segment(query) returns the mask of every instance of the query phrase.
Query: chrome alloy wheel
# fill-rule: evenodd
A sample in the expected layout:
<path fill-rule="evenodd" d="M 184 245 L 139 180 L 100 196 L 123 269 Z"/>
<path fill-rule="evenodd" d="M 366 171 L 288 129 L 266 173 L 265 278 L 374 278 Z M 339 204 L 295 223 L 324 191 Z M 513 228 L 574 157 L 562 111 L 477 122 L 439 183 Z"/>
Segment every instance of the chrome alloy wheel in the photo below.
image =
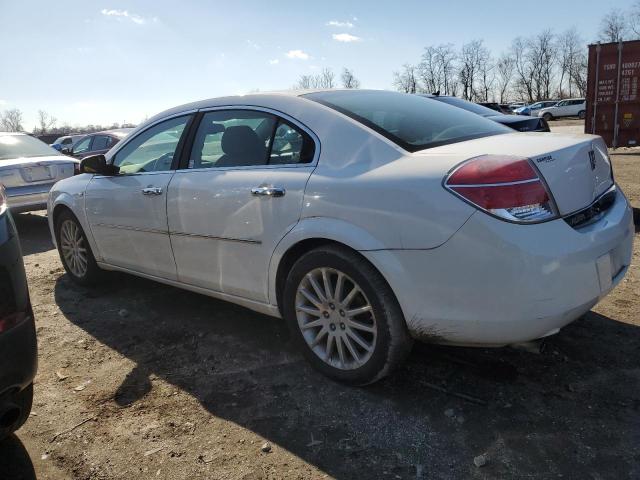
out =
<path fill-rule="evenodd" d="M 86 275 L 88 266 L 88 253 L 84 242 L 84 238 L 77 224 L 72 220 L 64 220 L 61 226 L 60 233 L 60 247 L 67 266 L 72 273 L 78 277 L 83 277 Z"/>
<path fill-rule="evenodd" d="M 344 273 L 332 268 L 317 268 L 304 275 L 297 289 L 295 309 L 298 325 L 307 344 L 316 355 L 328 365 L 343 370 L 352 370 L 363 366 L 370 358 L 374 351 L 377 337 L 377 325 L 372 306 L 360 286 Z"/>

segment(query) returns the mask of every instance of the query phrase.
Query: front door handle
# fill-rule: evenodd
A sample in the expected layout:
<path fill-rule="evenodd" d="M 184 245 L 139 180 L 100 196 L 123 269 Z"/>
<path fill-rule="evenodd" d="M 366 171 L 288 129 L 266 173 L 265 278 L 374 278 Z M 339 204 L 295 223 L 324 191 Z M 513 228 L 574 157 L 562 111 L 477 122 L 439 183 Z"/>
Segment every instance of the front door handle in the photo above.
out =
<path fill-rule="evenodd" d="M 251 189 L 252 195 L 257 196 L 282 197 L 286 194 L 286 190 L 280 187 L 266 186 L 258 186 L 260 187 L 255 187 Z"/>
<path fill-rule="evenodd" d="M 163 191 L 161 187 L 156 187 L 150 186 L 142 189 L 142 194 L 145 195 L 162 195 Z"/>

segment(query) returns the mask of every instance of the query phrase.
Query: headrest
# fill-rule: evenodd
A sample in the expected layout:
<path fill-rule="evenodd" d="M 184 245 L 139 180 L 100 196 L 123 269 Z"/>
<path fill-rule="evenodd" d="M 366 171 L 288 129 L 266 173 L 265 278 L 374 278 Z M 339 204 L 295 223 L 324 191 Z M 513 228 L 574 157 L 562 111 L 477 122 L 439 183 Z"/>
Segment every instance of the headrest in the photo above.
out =
<path fill-rule="evenodd" d="M 223 152 L 227 155 L 241 155 L 245 154 L 254 155 L 260 155 L 264 153 L 265 147 L 263 143 L 259 138 L 255 131 L 250 127 L 245 125 L 227 127 L 224 132 L 221 141 L 221 145 Z"/>

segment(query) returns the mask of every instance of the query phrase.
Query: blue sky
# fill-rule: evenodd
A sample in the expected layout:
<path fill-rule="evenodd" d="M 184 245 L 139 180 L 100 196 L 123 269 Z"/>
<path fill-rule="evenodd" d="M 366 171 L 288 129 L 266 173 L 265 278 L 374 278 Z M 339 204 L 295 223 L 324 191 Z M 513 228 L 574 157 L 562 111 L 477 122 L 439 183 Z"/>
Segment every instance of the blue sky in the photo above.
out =
<path fill-rule="evenodd" d="M 337 75 L 345 65 L 353 70 L 365 88 L 391 88 L 393 71 L 406 62 L 417 62 L 425 45 L 451 42 L 457 45 L 480 38 L 496 55 L 507 48 L 514 37 L 531 35 L 549 27 L 559 32 L 575 25 L 586 41 L 595 41 L 601 17 L 613 6 L 627 9 L 633 0 L 606 2 L 591 0 L 539 0 L 527 2 L 515 0 L 403 1 L 390 2 L 325 0 L 317 2 L 283 1 L 126 1 L 113 0 L 55 1 L 0 0 L 0 109 L 19 107 L 25 115 L 25 127 L 32 130 L 38 109 L 44 109 L 58 118 L 58 124 L 137 122 L 164 109 L 193 100 L 256 90 L 289 89 L 301 74 L 315 73 L 324 67 L 331 67 Z"/>

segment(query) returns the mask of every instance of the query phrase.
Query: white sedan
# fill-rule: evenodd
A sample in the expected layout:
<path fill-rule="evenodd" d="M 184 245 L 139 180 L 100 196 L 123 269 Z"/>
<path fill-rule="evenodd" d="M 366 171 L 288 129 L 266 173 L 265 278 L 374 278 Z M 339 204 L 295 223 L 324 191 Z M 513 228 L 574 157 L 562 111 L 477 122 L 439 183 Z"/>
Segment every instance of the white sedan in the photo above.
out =
<path fill-rule="evenodd" d="M 178 107 L 153 117 L 107 154 L 88 158 L 81 163 L 82 174 L 55 184 L 47 205 L 51 230 L 67 275 L 80 284 L 95 283 L 104 269 L 122 271 L 227 300 L 266 314 L 285 318 L 306 358 L 323 373 L 346 383 L 365 384 L 377 380 L 397 366 L 409 351 L 413 340 L 468 346 L 501 346 L 547 337 L 588 311 L 622 279 L 630 263 L 634 228 L 630 206 L 614 180 L 606 147 L 599 136 L 520 133 L 474 114 L 428 98 L 385 91 L 346 90 L 252 95 L 207 100 Z"/>
<path fill-rule="evenodd" d="M 78 161 L 61 154 L 41 141 L 24 133 L 14 133 L 0 132 L 0 185 L 5 186 L 9 209 L 15 213 L 42 209 L 46 208 L 48 195 L 51 188 L 57 181 L 74 175 L 79 165 Z"/>

